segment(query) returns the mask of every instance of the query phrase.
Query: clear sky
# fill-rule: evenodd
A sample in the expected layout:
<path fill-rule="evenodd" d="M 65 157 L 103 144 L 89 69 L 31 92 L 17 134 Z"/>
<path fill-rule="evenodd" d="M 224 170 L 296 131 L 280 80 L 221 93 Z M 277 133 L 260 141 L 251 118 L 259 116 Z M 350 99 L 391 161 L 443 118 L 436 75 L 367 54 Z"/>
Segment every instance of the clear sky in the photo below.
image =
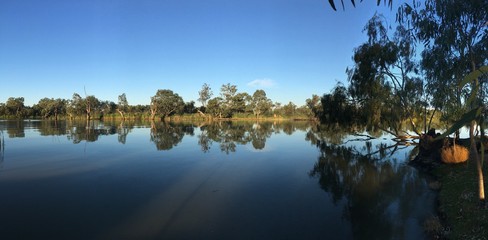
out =
<path fill-rule="evenodd" d="M 238 86 L 238 91 L 252 94 L 257 89 L 264 89 L 271 100 L 285 104 L 291 101 L 300 106 L 313 94 L 321 95 L 330 92 L 338 81 L 347 82 L 346 67 L 351 66 L 353 49 L 367 40 L 362 28 L 375 12 L 382 13 L 394 24 L 396 8 L 400 1 L 394 1 L 393 11 L 384 4 L 376 7 L 376 1 L 357 1 L 355 9 L 348 0 L 344 0 L 346 11 L 342 10 L 340 1 L 336 0 L 338 11 L 333 11 L 327 0 L 84 0 L 16 0 L 0 2 L 0 102 L 5 102 L 10 97 L 24 97 L 26 106 L 34 104 L 44 97 L 70 99 L 75 91 L 84 97 L 84 87 L 88 95 L 94 95 L 101 100 L 117 101 L 117 96 L 125 92 L 130 105 L 147 104 L 158 89 L 170 89 L 182 96 L 185 102 L 198 100 L 198 92 L 204 83 L 208 83 L 216 96 L 222 84 L 230 83 Z"/>

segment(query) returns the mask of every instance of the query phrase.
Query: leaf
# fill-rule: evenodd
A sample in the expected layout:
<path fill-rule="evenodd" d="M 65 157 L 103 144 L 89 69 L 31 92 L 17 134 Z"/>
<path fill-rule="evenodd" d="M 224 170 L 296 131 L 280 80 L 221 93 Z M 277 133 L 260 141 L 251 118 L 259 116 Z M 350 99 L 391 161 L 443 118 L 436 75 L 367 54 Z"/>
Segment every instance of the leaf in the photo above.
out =
<path fill-rule="evenodd" d="M 474 71 L 473 71 L 467 75 L 459 85 L 460 88 L 464 87 L 465 85 L 478 78 L 482 75 L 486 73 L 488 73 L 488 66 L 483 66 L 478 69 Z"/>
<path fill-rule="evenodd" d="M 439 136 L 435 138 L 435 140 L 439 140 L 448 136 L 472 121 L 473 120 L 477 118 L 480 114 L 482 109 L 481 107 L 478 107 L 466 113 L 457 121 L 445 132 Z"/>
<path fill-rule="evenodd" d="M 329 0 L 329 3 L 331 7 L 332 7 L 334 11 L 338 11 L 337 10 L 335 6 L 334 0 Z"/>

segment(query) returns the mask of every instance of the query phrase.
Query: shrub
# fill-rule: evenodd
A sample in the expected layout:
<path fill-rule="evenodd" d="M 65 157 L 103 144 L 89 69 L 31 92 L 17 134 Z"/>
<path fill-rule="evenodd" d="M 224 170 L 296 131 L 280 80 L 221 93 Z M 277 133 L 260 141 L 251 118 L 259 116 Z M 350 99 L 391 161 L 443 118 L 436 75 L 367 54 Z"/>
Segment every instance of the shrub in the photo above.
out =
<path fill-rule="evenodd" d="M 441 149 L 441 158 L 444 163 L 461 163 L 467 161 L 469 157 L 469 153 L 468 149 L 462 146 L 458 145 L 454 145 L 454 146 L 445 147 Z"/>

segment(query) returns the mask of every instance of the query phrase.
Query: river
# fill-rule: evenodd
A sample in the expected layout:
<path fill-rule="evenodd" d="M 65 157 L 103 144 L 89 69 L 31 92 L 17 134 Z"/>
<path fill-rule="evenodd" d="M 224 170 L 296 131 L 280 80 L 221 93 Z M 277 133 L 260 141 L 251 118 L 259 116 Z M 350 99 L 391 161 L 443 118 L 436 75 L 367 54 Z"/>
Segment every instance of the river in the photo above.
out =
<path fill-rule="evenodd" d="M 424 220 L 434 215 L 436 192 L 428 188 L 429 178 L 407 164 L 415 152 L 414 146 L 395 146 L 389 135 L 381 133 L 371 133 L 375 140 L 306 122 L 229 122 L 195 123 L 106 122 L 32 121 L 0 121 L 0 231 L 3 239 L 427 239 L 423 229 Z"/>

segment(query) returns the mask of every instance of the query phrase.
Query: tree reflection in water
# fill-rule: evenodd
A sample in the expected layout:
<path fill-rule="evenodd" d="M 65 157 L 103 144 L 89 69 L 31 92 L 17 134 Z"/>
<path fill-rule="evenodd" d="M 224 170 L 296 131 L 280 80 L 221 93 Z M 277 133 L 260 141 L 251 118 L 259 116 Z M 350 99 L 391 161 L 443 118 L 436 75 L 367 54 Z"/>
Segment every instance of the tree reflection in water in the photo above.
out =
<path fill-rule="evenodd" d="M 343 215 L 351 224 L 354 237 L 358 239 L 404 239 L 408 234 L 408 226 L 412 226 L 411 222 L 427 216 L 417 216 L 417 209 L 433 208 L 431 199 L 434 194 L 426 190 L 426 183 L 424 179 L 418 176 L 416 170 L 409 166 L 402 160 L 397 159 L 397 157 L 407 159 L 413 147 L 404 148 L 392 142 L 391 146 L 385 143 L 385 140 L 374 140 L 351 142 L 347 144 L 331 144 L 330 140 L 338 143 L 340 139 L 344 140 L 346 136 L 327 128 L 326 131 L 311 132 L 307 133 L 307 139 L 319 148 L 320 154 L 315 164 L 309 173 L 311 177 L 317 178 L 321 188 L 330 194 L 334 204 L 344 204 Z M 398 150 L 403 150 L 403 155 Z"/>
<path fill-rule="evenodd" d="M 222 122 L 215 122 L 200 126 L 200 133 L 198 136 L 198 142 L 203 152 L 209 152 L 213 143 L 215 142 L 219 144 L 219 149 L 227 154 L 237 151 L 236 150 L 237 145 L 244 145 L 251 143 L 254 149 L 261 150 L 265 148 L 266 143 L 266 139 L 270 137 L 275 132 L 279 132 L 279 130 L 273 122 L 234 122 L 228 121 Z"/>
<path fill-rule="evenodd" d="M 5 145 L 5 140 L 4 136 L 3 129 L 0 129 L 0 168 L 4 167 L 3 166 L 4 159 Z"/>
<path fill-rule="evenodd" d="M 183 126 L 178 126 L 171 123 L 163 122 L 165 121 L 156 123 L 153 120 L 151 123 L 150 140 L 155 143 L 157 150 L 169 150 L 176 146 L 181 142 L 185 134 Z"/>

